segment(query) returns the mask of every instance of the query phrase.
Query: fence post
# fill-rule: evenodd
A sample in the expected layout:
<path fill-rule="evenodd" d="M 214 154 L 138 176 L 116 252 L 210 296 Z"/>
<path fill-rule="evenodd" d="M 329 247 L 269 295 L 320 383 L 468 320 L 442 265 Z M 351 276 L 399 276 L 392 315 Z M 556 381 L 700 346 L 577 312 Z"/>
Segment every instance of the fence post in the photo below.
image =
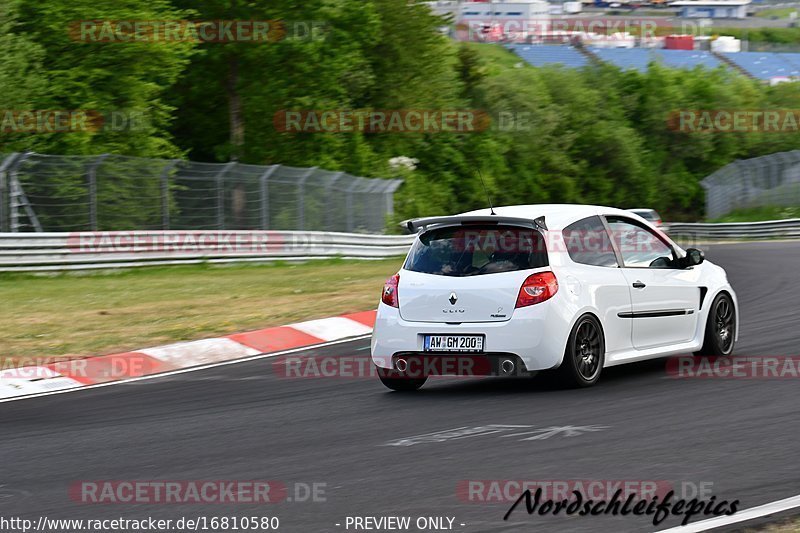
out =
<path fill-rule="evenodd" d="M 375 196 L 381 192 L 384 186 L 383 180 L 378 179 L 374 179 L 364 192 L 368 195 L 368 200 L 365 202 L 366 208 L 365 212 L 367 220 L 366 225 L 366 229 L 370 232 L 375 231 L 374 228 L 380 228 L 376 231 L 381 231 L 385 225 L 385 220 L 377 221 L 382 210 L 380 203 Z"/>
<path fill-rule="evenodd" d="M 298 203 L 298 230 L 305 230 L 305 188 L 304 186 L 307 179 L 319 168 L 315 166 L 308 169 L 308 171 L 299 179 L 297 187 Z"/>
<path fill-rule="evenodd" d="M 263 231 L 269 229 L 269 203 L 268 180 L 277 170 L 282 165 L 276 164 L 268 167 L 259 178 L 260 186 L 260 227 Z"/>
<path fill-rule="evenodd" d="M 21 164 L 31 156 L 33 152 L 27 152 L 22 154 L 10 164 L 9 169 L 8 184 L 9 190 L 10 222 L 10 231 L 14 233 L 19 232 L 20 225 L 19 222 L 19 207 L 24 205 L 22 198 L 22 191 L 18 184 L 17 171 Z"/>
<path fill-rule="evenodd" d="M 15 231 L 18 231 L 17 212 L 17 208 L 22 207 L 24 208 L 30 222 L 33 227 L 35 232 L 43 232 L 43 229 L 15 173 L 10 183 L 12 193 L 15 197 L 14 208 L 15 217 L 14 224 Z"/>
<path fill-rule="evenodd" d="M 10 230 L 13 234 L 19 232 L 19 225 L 18 198 L 16 189 L 14 185 L 13 177 L 10 181 L 10 196 L 9 200 L 10 216 Z"/>
<path fill-rule="evenodd" d="M 161 221 L 162 230 L 169 230 L 171 221 L 170 218 L 170 205 L 169 182 L 169 175 L 172 170 L 181 160 L 171 160 L 163 167 L 160 177 L 161 214 L 162 222 Z"/>
<path fill-rule="evenodd" d="M 346 172 L 341 171 L 333 176 L 325 188 L 325 197 L 327 205 L 325 211 L 325 231 L 334 231 L 332 228 L 333 224 L 332 219 L 332 215 L 337 206 L 331 200 L 330 194 L 335 184 Z"/>
<path fill-rule="evenodd" d="M 348 188 L 346 192 L 346 204 L 345 208 L 346 212 L 346 232 L 353 232 L 354 225 L 353 204 L 353 194 L 355 190 L 360 183 L 361 178 L 353 177 L 353 182 Z"/>
<path fill-rule="evenodd" d="M 217 223 L 218 229 L 223 230 L 225 229 L 225 201 L 224 178 L 230 169 L 237 165 L 236 161 L 228 162 L 215 177 L 217 189 Z"/>
<path fill-rule="evenodd" d="M 8 203 L 8 189 L 5 168 L 7 161 L 15 156 L 15 154 L 6 158 L 0 167 L 0 232 L 4 232 L 8 231 L 8 222 L 7 217 Z"/>
<path fill-rule="evenodd" d="M 96 171 L 99 166 L 110 154 L 103 154 L 95 158 L 95 159 L 89 166 L 87 170 L 88 189 L 89 201 L 89 225 L 91 231 L 98 231 L 97 199 L 97 178 Z"/>
<path fill-rule="evenodd" d="M 402 185 L 403 181 L 399 179 L 390 179 L 389 182 L 384 191 L 385 199 L 384 222 L 384 226 L 387 219 L 391 219 L 394 215 L 394 192 Z"/>
<path fill-rule="evenodd" d="M 18 153 L 12 153 L 5 158 L 0 164 L 0 232 L 5 232 L 9 231 L 9 214 L 8 214 L 10 203 L 8 169 L 12 166 L 19 155 Z"/>

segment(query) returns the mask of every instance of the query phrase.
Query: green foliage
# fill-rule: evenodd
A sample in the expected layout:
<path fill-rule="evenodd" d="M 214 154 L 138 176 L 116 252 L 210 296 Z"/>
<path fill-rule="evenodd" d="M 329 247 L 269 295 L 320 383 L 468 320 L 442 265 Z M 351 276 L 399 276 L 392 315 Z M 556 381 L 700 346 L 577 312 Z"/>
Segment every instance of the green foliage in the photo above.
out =
<path fill-rule="evenodd" d="M 749 41 L 750 45 L 757 44 L 800 44 L 800 27 L 758 27 L 754 28 L 721 28 L 713 30 L 716 35 L 726 35 Z"/>
<path fill-rule="evenodd" d="M 36 109 L 46 93 L 46 84 L 42 64 L 44 53 L 42 47 L 20 30 L 17 9 L 17 1 L 7 0 L 0 4 L 0 110 L 7 111 L 26 109 Z M 0 152 L 10 152 L 16 148 L 18 139 L 24 138 L 22 134 L 5 133 L 0 132 Z M 38 146 L 40 139 L 36 139 L 28 146 Z"/>
<path fill-rule="evenodd" d="M 496 204 L 574 202 L 653 207 L 672 220 L 702 218 L 703 200 L 700 179 L 733 160 L 797 148 L 797 134 L 710 134 L 674 131 L 669 114 L 682 110 L 799 108 L 800 83 L 766 87 L 729 69 L 684 71 L 652 65 L 647 74 L 601 65 L 583 69 L 533 68 L 500 45 L 454 43 L 438 31 L 445 23 L 420 3 L 407 0 L 306 0 L 302 2 L 237 0 L 7 0 L 0 8 L 0 109 L 84 109 L 141 111 L 149 120 L 136 130 L 40 135 L 2 135 L 0 152 L 33 150 L 44 153 L 83 154 L 107 153 L 156 157 L 187 156 L 195 160 L 311 166 L 374 177 L 402 177 L 406 182 L 396 195 L 396 219 L 486 207 L 487 197 L 477 176 L 480 171 Z M 70 22 L 88 19 L 133 20 L 282 20 L 290 31 L 287 39 L 265 43 L 85 43 L 69 38 Z M 491 117 L 491 128 L 469 133 L 286 133 L 275 127 L 275 117 L 283 110 L 475 110 Z M 154 211 L 136 210 L 133 192 L 119 187 L 112 189 L 114 225 L 133 228 L 155 217 Z M 749 29 L 747 38 L 800 43 L 798 28 Z M 83 176 L 55 174 L 32 186 L 74 192 Z M 391 168 L 389 159 L 402 155 L 419 160 L 414 170 Z M 314 27 L 313 39 L 296 33 L 297 25 Z M 140 192 L 150 195 L 144 175 Z"/>
<path fill-rule="evenodd" d="M 16 11 L 11 24 L 0 25 L 0 39 L 15 41 L 20 54 L 29 67 L 11 75 L 8 82 L 22 85 L 34 68 L 35 78 L 27 96 L 1 108 L 10 109 L 91 110 L 107 118 L 106 124 L 95 131 L 25 135 L 3 139 L 4 145 L 2 151 L 35 149 L 41 152 L 64 154 L 120 153 L 128 155 L 175 156 L 181 153 L 170 140 L 169 127 L 174 109 L 165 104 L 163 98 L 186 66 L 194 44 L 173 42 L 163 43 L 105 43 L 81 41 L 73 31 L 79 20 L 178 20 L 187 18 L 188 12 L 176 9 L 166 0 L 58 0 L 14 0 Z M 113 127 L 110 119 L 112 112 L 121 117 L 140 116 L 146 118 L 129 127 Z M 41 84 L 46 84 L 46 90 L 37 90 Z"/>

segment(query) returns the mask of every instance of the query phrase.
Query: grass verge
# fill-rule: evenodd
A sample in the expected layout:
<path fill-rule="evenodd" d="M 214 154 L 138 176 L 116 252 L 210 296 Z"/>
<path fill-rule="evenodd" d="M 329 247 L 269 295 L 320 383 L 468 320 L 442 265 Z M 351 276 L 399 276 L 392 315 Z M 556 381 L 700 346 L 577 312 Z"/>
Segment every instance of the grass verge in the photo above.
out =
<path fill-rule="evenodd" d="M 743 529 L 744 533 L 754 533 L 758 532 L 765 533 L 796 533 L 800 532 L 800 519 L 796 518 L 783 521 L 763 526 L 757 529 L 751 528 Z"/>
<path fill-rule="evenodd" d="M 762 207 L 736 210 L 722 217 L 709 221 L 712 222 L 753 222 L 760 221 L 781 220 L 795 218 L 800 218 L 800 207 L 791 207 L 768 206 Z"/>
<path fill-rule="evenodd" d="M 400 257 L 388 260 L 372 261 L 329 260 L 297 264 L 215 266 L 207 265 L 139 269 L 78 274 L 40 275 L 0 274 L 0 295 L 6 304 L 0 308 L 0 363 L 22 363 L 29 357 L 97 355 L 131 350 L 173 342 L 205 338 L 375 308 L 385 279 L 397 271 L 401 263 Z"/>
<path fill-rule="evenodd" d="M 755 16 L 761 18 L 768 18 L 785 19 L 790 18 L 791 13 L 799 11 L 797 7 L 788 7 L 786 8 L 772 8 L 764 9 L 755 13 Z"/>

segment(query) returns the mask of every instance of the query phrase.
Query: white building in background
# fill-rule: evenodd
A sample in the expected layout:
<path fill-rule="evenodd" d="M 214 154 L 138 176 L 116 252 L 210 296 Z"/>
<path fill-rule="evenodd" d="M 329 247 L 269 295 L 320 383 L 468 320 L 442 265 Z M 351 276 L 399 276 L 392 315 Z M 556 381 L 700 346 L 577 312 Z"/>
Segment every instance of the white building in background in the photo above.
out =
<path fill-rule="evenodd" d="M 541 0 L 486 1 L 468 1 L 440 0 L 427 3 L 438 15 L 450 15 L 456 24 L 456 36 L 459 40 L 522 42 L 532 39 L 550 30 L 550 8 L 548 2 Z"/>
<path fill-rule="evenodd" d="M 752 0 L 680 0 L 669 4 L 670 7 L 680 7 L 679 16 L 686 18 L 732 18 L 743 19 L 747 17 L 747 8 L 751 3 Z"/>
<path fill-rule="evenodd" d="M 732 53 L 741 51 L 741 41 L 731 36 L 720 36 L 711 42 L 710 48 L 713 52 L 722 53 Z"/>
<path fill-rule="evenodd" d="M 436 1 L 432 1 L 426 2 L 427 4 L 435 14 L 442 16 L 449 15 L 455 19 L 459 9 L 459 5 L 463 3 L 455 0 L 440 0 Z"/>

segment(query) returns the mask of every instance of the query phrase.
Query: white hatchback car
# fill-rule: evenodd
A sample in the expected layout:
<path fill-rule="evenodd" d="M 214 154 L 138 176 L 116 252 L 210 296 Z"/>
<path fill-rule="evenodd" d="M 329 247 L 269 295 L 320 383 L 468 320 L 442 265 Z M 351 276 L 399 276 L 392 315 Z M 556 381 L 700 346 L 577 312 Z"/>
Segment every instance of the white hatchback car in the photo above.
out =
<path fill-rule="evenodd" d="M 698 249 L 683 250 L 644 219 L 628 211 L 608 207 L 577 205 L 527 205 L 481 210 L 454 216 L 423 218 L 408 222 L 409 229 L 418 234 L 400 271 L 385 283 L 371 342 L 372 360 L 384 385 L 395 390 L 417 390 L 431 374 L 517 375 L 535 371 L 553 369 L 575 387 L 595 384 L 603 368 L 658 357 L 696 352 L 708 355 L 731 355 L 738 332 L 737 298 L 723 269 L 707 261 Z"/>

